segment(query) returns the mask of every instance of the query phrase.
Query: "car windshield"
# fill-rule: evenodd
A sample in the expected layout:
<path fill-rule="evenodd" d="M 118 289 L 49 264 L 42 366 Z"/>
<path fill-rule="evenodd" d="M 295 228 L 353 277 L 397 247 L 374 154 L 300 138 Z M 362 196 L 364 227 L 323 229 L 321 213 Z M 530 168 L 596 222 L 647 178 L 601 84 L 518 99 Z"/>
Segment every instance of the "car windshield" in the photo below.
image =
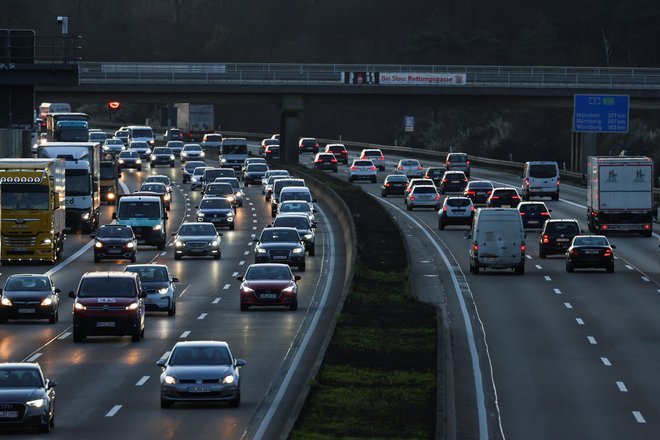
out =
<path fill-rule="evenodd" d="M 230 184 L 234 191 L 239 191 L 240 189 L 240 184 L 237 178 L 219 177 L 214 180 L 214 183 L 225 183 Z"/>
<path fill-rule="evenodd" d="M 147 142 L 141 141 L 135 141 L 130 144 L 130 148 L 138 148 L 142 149 L 149 148 L 149 144 Z"/>
<path fill-rule="evenodd" d="M 205 166 L 205 163 L 200 161 L 194 161 L 190 162 L 187 162 L 184 167 L 184 170 L 188 172 L 193 172 L 196 168 Z"/>
<path fill-rule="evenodd" d="M 311 207 L 308 202 L 297 203 L 299 202 L 294 202 L 292 203 L 282 203 L 279 208 L 281 213 L 290 212 L 296 212 L 311 213 Z"/>
<path fill-rule="evenodd" d="M 2 210 L 21 210 L 25 209 L 42 210 L 47 210 L 49 206 L 49 195 L 48 186 L 32 184 L 15 184 L 5 182 L 1 184 L 2 188 L 0 195 L 0 205 Z"/>
<path fill-rule="evenodd" d="M 355 161 L 353 164 L 354 166 L 369 167 L 373 166 L 373 162 L 369 161 Z"/>
<path fill-rule="evenodd" d="M 108 139 L 105 141 L 105 145 L 119 145 L 119 146 L 123 145 L 123 142 L 119 139 Z"/>
<path fill-rule="evenodd" d="M 173 153 L 172 152 L 170 148 L 163 147 L 159 147 L 154 149 L 153 153 L 157 155 L 157 154 L 161 154 L 165 155 L 165 154 L 169 155 Z"/>
<path fill-rule="evenodd" d="M 406 161 L 401 161 L 401 165 L 404 166 L 419 166 L 419 162 L 415 160 L 404 160 Z"/>
<path fill-rule="evenodd" d="M 103 162 L 100 166 L 100 178 L 101 180 L 105 180 L 114 179 L 115 175 L 115 170 L 114 172 L 115 167 L 114 163 L 109 164 L 105 164 Z"/>
<path fill-rule="evenodd" d="M 453 207 L 463 207 L 468 206 L 471 204 L 469 199 L 461 198 L 451 198 L 453 199 L 448 199 L 446 200 L 446 204 Z"/>
<path fill-rule="evenodd" d="M 117 217 L 126 219 L 131 218 L 147 218 L 156 219 L 161 217 L 160 204 L 154 201 L 124 201 L 120 200 Z"/>
<path fill-rule="evenodd" d="M 609 244 L 606 238 L 602 237 L 575 237 L 573 245 L 578 246 L 608 246 Z"/>
<path fill-rule="evenodd" d="M 128 272 L 138 273 L 142 282 L 162 282 L 169 281 L 168 274 L 166 268 L 162 267 L 149 265 L 150 266 L 145 266 L 127 267 L 126 270 Z"/>
<path fill-rule="evenodd" d="M 276 265 L 267 265 L 265 266 L 253 266 L 249 268 L 245 276 L 246 280 L 292 280 L 292 274 L 289 267 Z"/>
<path fill-rule="evenodd" d="M 217 233 L 215 227 L 211 224 L 183 224 L 179 229 L 178 235 L 183 236 L 215 236 Z"/>
<path fill-rule="evenodd" d="M 182 141 L 168 141 L 167 146 L 169 148 L 176 148 L 180 149 L 183 148 L 183 144 L 184 145 Z"/>
<path fill-rule="evenodd" d="M 130 227 L 122 226 L 106 226 L 98 229 L 97 237 L 102 238 L 132 238 L 133 236 L 132 230 Z"/>
<path fill-rule="evenodd" d="M 557 177 L 557 164 L 533 164 L 529 166 L 529 176 L 533 178 L 552 178 Z"/>
<path fill-rule="evenodd" d="M 135 158 L 139 157 L 138 153 L 134 151 L 122 151 L 119 157 L 122 158 Z"/>
<path fill-rule="evenodd" d="M 209 346 L 205 347 L 197 346 L 199 347 L 181 346 L 174 349 L 167 363 L 171 366 L 222 365 L 231 365 L 232 361 L 229 351 L 224 347 L 217 347 Z"/>
<path fill-rule="evenodd" d="M 496 189 L 493 193 L 495 195 L 501 197 L 511 197 L 518 196 L 517 192 L 513 189 L 499 190 Z"/>
<path fill-rule="evenodd" d="M 220 195 L 233 194 L 234 191 L 230 184 L 225 184 L 222 183 L 218 184 L 210 184 L 206 187 L 205 191 L 205 195 Z"/>
<path fill-rule="evenodd" d="M 79 288 L 78 297 L 83 298 L 106 297 L 131 298 L 136 296 L 135 287 L 135 283 L 132 278 L 124 277 L 114 277 L 109 276 L 105 277 L 88 277 L 83 279 Z"/>
<path fill-rule="evenodd" d="M 228 200 L 221 198 L 216 198 L 208 199 L 209 198 L 201 200 L 200 209 L 231 209 L 231 204 Z"/>
<path fill-rule="evenodd" d="M 166 192 L 166 188 L 163 184 L 155 182 L 153 183 L 145 183 L 141 185 L 140 191 L 148 191 L 155 192 L 159 194 L 163 194 Z"/>
<path fill-rule="evenodd" d="M 427 171 L 427 175 L 434 177 L 441 177 L 444 173 L 447 170 L 438 168 L 439 169 L 430 169 Z"/>
<path fill-rule="evenodd" d="M 50 284 L 46 277 L 38 277 L 32 276 L 28 277 L 20 276 L 11 276 L 7 281 L 5 286 L 5 290 L 14 291 L 50 291 Z"/>
<path fill-rule="evenodd" d="M 573 222 L 568 223 L 554 222 L 546 223 L 545 233 L 572 234 L 579 234 L 579 229 L 577 225 Z"/>
<path fill-rule="evenodd" d="M 194 169 L 193 174 L 193 175 L 198 176 L 202 175 L 204 173 L 205 169 L 204 167 L 198 167 Z"/>
<path fill-rule="evenodd" d="M 223 144 L 222 147 L 222 154 L 247 154 L 248 150 L 247 148 L 247 144 L 237 145 L 227 145 Z"/>
<path fill-rule="evenodd" d="M 300 192 L 296 191 L 282 191 L 280 194 L 281 201 L 298 200 L 306 201 L 308 202 L 312 202 L 310 193 L 301 191 Z"/>
<path fill-rule="evenodd" d="M 283 217 L 279 217 L 274 220 L 273 226 L 278 227 L 292 227 L 301 230 L 309 230 L 310 228 L 309 220 L 305 217 L 291 216 L 287 216 Z"/>
<path fill-rule="evenodd" d="M 146 181 L 147 182 L 155 182 L 162 183 L 166 185 L 170 185 L 170 181 L 168 177 L 166 176 L 149 176 Z"/>
<path fill-rule="evenodd" d="M 39 388 L 44 386 L 41 376 L 36 368 L 14 368 L 0 367 L 0 388 Z"/>
<path fill-rule="evenodd" d="M 445 180 L 463 180 L 466 178 L 464 174 L 460 173 L 446 173 L 444 177 Z"/>
<path fill-rule="evenodd" d="M 382 156 L 382 152 L 378 150 L 366 150 L 363 155 L 365 156 L 369 156 L 378 157 Z"/>
<path fill-rule="evenodd" d="M 185 145 L 184 147 L 184 151 L 188 152 L 191 151 L 202 151 L 202 147 L 198 145 Z"/>
<path fill-rule="evenodd" d="M 300 241 L 300 236 L 296 230 L 271 229 L 267 229 L 262 232 L 261 236 L 260 241 L 265 243 L 272 242 L 296 242 Z"/>

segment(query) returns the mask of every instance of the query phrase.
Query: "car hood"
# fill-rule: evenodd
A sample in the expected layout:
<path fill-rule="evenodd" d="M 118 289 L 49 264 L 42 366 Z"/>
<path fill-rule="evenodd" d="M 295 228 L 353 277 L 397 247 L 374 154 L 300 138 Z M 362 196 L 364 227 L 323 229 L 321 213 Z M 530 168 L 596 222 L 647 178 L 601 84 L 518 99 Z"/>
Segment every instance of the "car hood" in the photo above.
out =
<path fill-rule="evenodd" d="M 133 241 L 132 240 L 131 238 L 97 238 L 97 241 L 103 243 L 104 245 L 108 245 L 125 244 Z"/>
<path fill-rule="evenodd" d="M 265 249 L 292 249 L 298 247 L 302 247 L 302 246 L 300 242 L 269 242 L 267 243 L 259 243 L 259 247 Z"/>
<path fill-rule="evenodd" d="M 274 280 L 246 280 L 243 282 L 243 286 L 256 290 L 270 289 L 277 290 L 281 290 L 294 284 L 292 280 Z"/>
<path fill-rule="evenodd" d="M 150 282 L 142 282 L 142 286 L 144 290 L 157 290 L 163 288 L 169 288 L 170 286 L 169 282 L 165 281 L 154 281 Z"/>
<path fill-rule="evenodd" d="M 198 210 L 198 214 L 233 214 L 234 212 L 232 208 L 204 208 Z"/>
<path fill-rule="evenodd" d="M 180 241 L 212 241 L 218 239 L 218 241 L 220 237 L 208 235 L 210 236 L 197 235 L 191 236 L 179 235 L 175 238 Z"/>
<path fill-rule="evenodd" d="M 183 366 L 169 365 L 165 374 L 173 376 L 179 380 L 184 379 L 208 379 L 221 378 L 233 374 L 233 367 L 230 365 L 202 366 Z"/>
<path fill-rule="evenodd" d="M 44 389 L 36 388 L 0 388 L 0 402 L 25 402 L 45 397 Z"/>
<path fill-rule="evenodd" d="M 2 295 L 10 299 L 15 300 L 41 300 L 45 298 L 50 295 L 50 291 L 4 291 Z"/>
<path fill-rule="evenodd" d="M 82 298 L 78 297 L 77 300 L 80 303 L 86 306 L 101 306 L 106 305 L 110 307 L 125 306 L 132 303 L 136 301 L 136 297 L 86 297 Z"/>

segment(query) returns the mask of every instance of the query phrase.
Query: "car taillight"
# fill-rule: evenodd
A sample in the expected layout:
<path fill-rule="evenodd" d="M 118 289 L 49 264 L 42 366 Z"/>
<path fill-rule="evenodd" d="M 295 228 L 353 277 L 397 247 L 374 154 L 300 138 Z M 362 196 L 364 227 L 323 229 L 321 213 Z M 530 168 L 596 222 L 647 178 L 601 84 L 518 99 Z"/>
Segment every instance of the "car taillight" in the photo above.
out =
<path fill-rule="evenodd" d="M 541 212 L 541 216 L 548 216 L 550 215 L 549 212 Z"/>
<path fill-rule="evenodd" d="M 443 207 L 442 209 L 444 214 L 445 213 L 447 212 L 447 206 L 446 205 L 444 206 Z"/>
<path fill-rule="evenodd" d="M 476 195 L 476 192 L 471 190 L 467 190 L 469 191 L 466 191 L 466 193 L 468 196 L 472 196 Z"/>
<path fill-rule="evenodd" d="M 272 150 L 268 149 L 264 151 L 267 153 L 271 153 L 271 151 Z"/>
<path fill-rule="evenodd" d="M 413 201 L 415 200 L 415 196 L 411 194 L 409 198 L 412 202 Z"/>
<path fill-rule="evenodd" d="M 384 160 L 384 156 L 381 156 L 377 159 L 381 160 Z"/>
<path fill-rule="evenodd" d="M 548 242 L 549 244 L 549 236 L 546 234 L 545 233 L 542 237 L 542 242 L 547 244 Z"/>
<path fill-rule="evenodd" d="M 611 257 L 612 255 L 612 250 L 610 249 L 606 249 L 604 253 L 604 256 L 607 257 Z"/>
<path fill-rule="evenodd" d="M 335 159 L 331 159 L 331 161 L 329 162 L 333 163 L 337 163 L 337 160 Z"/>
<path fill-rule="evenodd" d="M 527 214 L 525 212 L 520 212 L 521 217 L 523 217 Z"/>
<path fill-rule="evenodd" d="M 577 249 L 573 249 L 570 251 L 570 255 L 575 257 L 578 256 L 579 256 L 579 251 Z"/>
<path fill-rule="evenodd" d="M 418 166 L 418 170 L 422 170 L 424 168 L 422 166 Z"/>
<path fill-rule="evenodd" d="M 359 169 L 355 166 L 353 166 L 352 165 L 351 170 L 355 171 Z"/>
<path fill-rule="evenodd" d="M 467 183 L 468 181 L 468 179 L 462 179 L 464 180 L 462 181 Z"/>
<path fill-rule="evenodd" d="M 495 200 L 501 198 L 498 196 L 491 196 L 490 198 L 491 200 Z"/>
<path fill-rule="evenodd" d="M 478 253 L 478 244 L 479 243 L 475 242 L 473 244 L 473 249 L 474 255 L 477 255 Z"/>
<path fill-rule="evenodd" d="M 437 202 L 440 198 L 439 194 L 436 194 L 435 199 Z"/>
<path fill-rule="evenodd" d="M 398 166 L 399 171 L 400 170 L 403 170 L 403 166 Z"/>
<path fill-rule="evenodd" d="M 374 166 L 370 166 L 370 168 L 368 169 L 372 170 L 376 170 L 376 167 Z"/>
<path fill-rule="evenodd" d="M 557 180 L 556 185 L 558 188 L 560 186 L 560 182 L 561 181 Z"/>
<path fill-rule="evenodd" d="M 386 182 L 384 186 L 389 187 L 392 185 L 388 182 L 387 184 Z"/>
<path fill-rule="evenodd" d="M 317 142 L 315 145 L 315 148 L 319 148 L 319 144 Z"/>
<path fill-rule="evenodd" d="M 319 164 L 317 163 L 321 163 L 325 162 L 321 159 L 316 160 L 315 163 Z"/>
<path fill-rule="evenodd" d="M 442 182 L 443 184 L 447 183 L 447 179 L 443 179 Z"/>
<path fill-rule="evenodd" d="M 487 195 L 493 194 L 492 193 L 492 191 L 487 191 Z"/>
<path fill-rule="evenodd" d="M 525 179 L 525 186 L 529 187 L 530 186 L 529 179 Z"/>
<path fill-rule="evenodd" d="M 526 245 L 525 244 L 521 244 L 521 253 L 523 253 L 524 254 L 526 249 Z"/>
<path fill-rule="evenodd" d="M 451 165 L 451 163 L 452 162 L 448 161 L 446 163 L 447 166 Z"/>
<path fill-rule="evenodd" d="M 466 163 L 469 167 L 470 164 L 470 160 L 467 160 Z"/>
<path fill-rule="evenodd" d="M 608 229 L 608 225 L 602 225 L 601 228 L 605 230 L 606 229 Z"/>
<path fill-rule="evenodd" d="M 474 205 L 470 205 L 470 209 L 472 213 L 476 210 L 475 209 Z"/>
<path fill-rule="evenodd" d="M 518 200 L 521 198 L 518 196 L 512 196 L 511 198 L 514 200 Z"/>
<path fill-rule="evenodd" d="M 649 224 L 645 224 L 644 227 L 644 229 L 648 230 L 651 229 L 651 225 Z"/>

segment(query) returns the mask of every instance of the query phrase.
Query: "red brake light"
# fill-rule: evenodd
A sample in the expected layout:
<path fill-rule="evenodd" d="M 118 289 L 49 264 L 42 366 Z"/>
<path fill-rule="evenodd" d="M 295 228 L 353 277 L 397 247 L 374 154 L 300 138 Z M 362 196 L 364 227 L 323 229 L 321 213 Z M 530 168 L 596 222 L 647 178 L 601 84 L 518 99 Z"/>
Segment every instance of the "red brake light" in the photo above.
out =
<path fill-rule="evenodd" d="M 447 161 L 446 164 L 449 165 L 452 163 L 449 161 Z"/>
<path fill-rule="evenodd" d="M 471 190 L 468 190 L 467 193 L 468 196 L 472 196 L 476 195 L 476 192 Z"/>
<path fill-rule="evenodd" d="M 492 193 L 492 191 L 487 191 L 487 195 L 493 194 Z"/>
<path fill-rule="evenodd" d="M 478 253 L 478 245 L 475 241 L 473 244 L 473 251 L 475 255 Z"/>
<path fill-rule="evenodd" d="M 447 211 L 447 207 L 445 204 L 442 209 L 445 214 Z"/>
<path fill-rule="evenodd" d="M 556 183 L 557 187 L 561 186 L 560 185 L 560 181 L 558 179 Z"/>
<path fill-rule="evenodd" d="M 355 166 L 353 166 L 352 165 L 351 170 L 356 171 L 354 170 L 358 170 L 359 169 Z"/>
<path fill-rule="evenodd" d="M 542 238 L 542 242 L 545 243 L 549 243 L 549 236 L 546 234 L 544 234 Z"/>
<path fill-rule="evenodd" d="M 468 165 L 470 165 L 470 160 L 467 160 L 466 163 Z"/>
<path fill-rule="evenodd" d="M 464 182 L 468 182 L 468 179 L 463 179 Z"/>
<path fill-rule="evenodd" d="M 525 184 L 528 188 L 530 186 L 529 179 L 525 179 Z"/>
<path fill-rule="evenodd" d="M 422 170 L 424 168 L 422 166 L 418 166 L 418 170 Z"/>
<path fill-rule="evenodd" d="M 491 200 L 494 200 L 499 199 L 499 196 L 491 196 Z"/>
<path fill-rule="evenodd" d="M 269 149 L 265 150 L 266 153 L 270 153 L 273 152 Z"/>
<path fill-rule="evenodd" d="M 385 184 L 386 187 L 390 187 L 392 185 L 389 183 L 390 182 L 386 183 Z"/>
<path fill-rule="evenodd" d="M 474 205 L 470 205 L 470 209 L 472 213 L 473 212 L 475 211 Z"/>
<path fill-rule="evenodd" d="M 370 168 L 368 169 L 372 170 L 376 170 L 376 167 L 374 166 L 370 166 Z"/>
<path fill-rule="evenodd" d="M 610 249 L 606 249 L 604 253 L 604 256 L 607 257 L 611 257 L 612 255 L 612 250 Z"/>
<path fill-rule="evenodd" d="M 316 163 L 321 163 L 325 162 L 321 159 L 319 159 L 314 162 Z"/>
<path fill-rule="evenodd" d="M 548 216 L 550 215 L 549 212 L 541 212 L 541 216 Z"/>
<path fill-rule="evenodd" d="M 572 249 L 570 252 L 571 255 L 573 256 L 577 256 L 579 255 L 579 251 L 576 249 Z"/>
<path fill-rule="evenodd" d="M 608 229 L 608 226 L 606 225 L 602 225 L 602 229 Z"/>
<path fill-rule="evenodd" d="M 520 212 L 520 214 L 523 218 L 526 214 L 525 212 Z"/>
<path fill-rule="evenodd" d="M 446 178 L 445 180 L 444 178 L 442 181 L 443 184 L 447 182 Z"/>
<path fill-rule="evenodd" d="M 399 166 L 398 169 L 401 170 L 404 168 L 401 166 Z"/>
<path fill-rule="evenodd" d="M 519 201 L 520 197 L 518 196 L 512 196 L 511 198 L 515 200 L 518 199 Z"/>
<path fill-rule="evenodd" d="M 524 255 L 526 248 L 525 244 L 521 244 L 521 251 Z"/>
<path fill-rule="evenodd" d="M 645 224 L 644 227 L 644 229 L 651 229 L 651 225 L 649 224 Z"/>
<path fill-rule="evenodd" d="M 439 200 L 440 198 L 439 194 L 436 194 L 435 199 L 435 200 Z"/>
<path fill-rule="evenodd" d="M 415 196 L 411 194 L 409 198 L 412 202 L 413 201 L 415 200 Z"/>
<path fill-rule="evenodd" d="M 331 159 L 331 163 L 337 163 L 337 160 L 335 159 Z"/>

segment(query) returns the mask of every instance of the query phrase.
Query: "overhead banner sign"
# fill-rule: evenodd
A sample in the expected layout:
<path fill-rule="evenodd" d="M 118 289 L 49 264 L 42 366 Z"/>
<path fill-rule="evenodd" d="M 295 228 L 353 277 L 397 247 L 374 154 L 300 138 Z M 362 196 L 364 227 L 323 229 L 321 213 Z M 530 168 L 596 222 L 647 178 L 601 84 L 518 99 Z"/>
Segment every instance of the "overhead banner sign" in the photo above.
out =
<path fill-rule="evenodd" d="M 342 72 L 341 82 L 345 84 L 370 85 L 392 85 L 415 86 L 462 86 L 466 84 L 466 74 L 462 73 L 431 73 L 401 72 Z"/>
<path fill-rule="evenodd" d="M 466 74 L 458 73 L 420 73 L 410 72 L 406 73 L 398 72 L 380 72 L 379 84 L 386 85 L 401 85 L 424 86 L 460 86 L 466 84 Z"/>

